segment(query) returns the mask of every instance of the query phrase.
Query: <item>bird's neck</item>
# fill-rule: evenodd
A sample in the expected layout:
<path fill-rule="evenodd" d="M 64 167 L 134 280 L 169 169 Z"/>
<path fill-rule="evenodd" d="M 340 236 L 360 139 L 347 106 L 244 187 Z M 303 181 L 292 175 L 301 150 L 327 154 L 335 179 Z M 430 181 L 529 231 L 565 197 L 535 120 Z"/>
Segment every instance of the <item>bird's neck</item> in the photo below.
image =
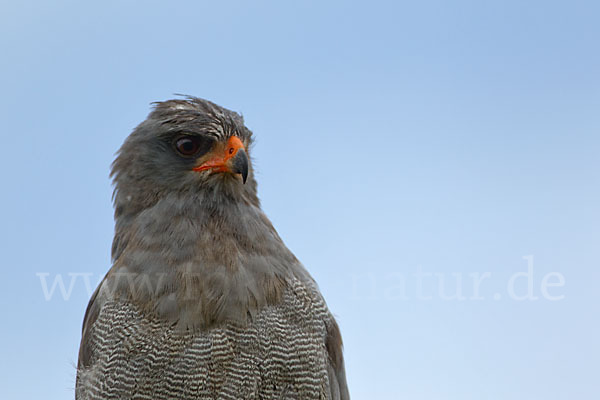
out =
<path fill-rule="evenodd" d="M 127 283 L 116 284 L 131 298 L 137 298 L 163 317 L 187 325 L 195 325 L 200 321 L 206 325 L 228 319 L 245 319 L 254 310 L 277 301 L 284 287 L 287 277 L 294 275 L 307 279 L 305 270 L 283 243 L 268 219 L 257 204 L 228 196 L 218 196 L 211 192 L 194 196 L 171 194 L 160 199 L 152 206 L 132 216 L 123 215 L 123 219 L 117 218 L 113 249 L 115 258 L 112 274 L 118 276 L 119 271 L 128 273 Z M 132 287 L 132 282 L 143 283 L 141 287 Z"/>

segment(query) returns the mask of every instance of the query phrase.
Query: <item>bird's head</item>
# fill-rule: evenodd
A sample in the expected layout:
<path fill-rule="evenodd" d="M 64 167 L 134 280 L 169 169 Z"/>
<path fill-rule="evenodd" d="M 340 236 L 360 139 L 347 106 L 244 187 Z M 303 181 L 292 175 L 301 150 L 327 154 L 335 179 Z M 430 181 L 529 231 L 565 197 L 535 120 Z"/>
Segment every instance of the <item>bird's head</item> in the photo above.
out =
<path fill-rule="evenodd" d="M 231 199 L 239 199 L 258 204 L 249 150 L 252 140 L 252 132 L 245 127 L 242 116 L 203 99 L 188 97 L 183 99 L 155 103 L 155 107 L 146 120 L 140 124 L 124 142 L 112 167 L 111 175 L 114 179 L 116 214 L 138 212 L 156 203 L 160 198 L 170 194 L 182 194 L 189 198 L 198 195 L 221 195 Z"/>

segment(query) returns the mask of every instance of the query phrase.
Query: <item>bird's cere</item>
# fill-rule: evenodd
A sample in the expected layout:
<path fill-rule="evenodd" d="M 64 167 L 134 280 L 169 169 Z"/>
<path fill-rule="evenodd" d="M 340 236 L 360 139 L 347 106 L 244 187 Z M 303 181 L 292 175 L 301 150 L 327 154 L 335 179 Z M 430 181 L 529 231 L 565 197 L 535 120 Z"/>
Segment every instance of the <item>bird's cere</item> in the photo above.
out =
<path fill-rule="evenodd" d="M 203 162 L 193 170 L 199 172 L 207 170 L 210 170 L 214 172 L 228 172 L 241 175 L 242 177 L 243 183 L 245 183 L 248 175 L 248 165 L 249 163 L 244 144 L 240 138 L 236 136 L 231 136 L 228 140 L 226 145 L 223 150 L 222 146 L 218 146 L 214 153 L 213 157 L 208 160 Z"/>

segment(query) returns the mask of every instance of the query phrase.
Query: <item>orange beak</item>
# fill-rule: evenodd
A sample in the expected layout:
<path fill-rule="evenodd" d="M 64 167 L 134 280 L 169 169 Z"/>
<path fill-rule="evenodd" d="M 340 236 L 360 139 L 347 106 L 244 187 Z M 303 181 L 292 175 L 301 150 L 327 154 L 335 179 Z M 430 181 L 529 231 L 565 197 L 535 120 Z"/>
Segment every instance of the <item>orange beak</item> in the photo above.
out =
<path fill-rule="evenodd" d="M 228 172 L 242 175 L 243 184 L 245 183 L 248 175 L 249 163 L 245 148 L 241 140 L 236 136 L 229 137 L 229 139 L 223 151 L 220 145 L 216 150 L 216 154 L 211 158 L 193 169 L 195 171 L 211 170 L 215 172 Z"/>

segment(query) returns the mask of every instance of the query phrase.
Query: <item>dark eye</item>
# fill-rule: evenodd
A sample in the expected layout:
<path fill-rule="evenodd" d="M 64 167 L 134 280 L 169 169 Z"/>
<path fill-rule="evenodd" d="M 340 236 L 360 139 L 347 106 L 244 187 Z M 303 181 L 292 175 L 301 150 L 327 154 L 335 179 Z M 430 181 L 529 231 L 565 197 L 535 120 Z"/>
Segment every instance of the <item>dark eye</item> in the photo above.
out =
<path fill-rule="evenodd" d="M 210 143 L 205 143 L 201 138 L 193 136 L 184 136 L 175 140 L 174 144 L 177 151 L 182 155 L 187 157 L 196 155 L 199 151 L 204 149 Z"/>

